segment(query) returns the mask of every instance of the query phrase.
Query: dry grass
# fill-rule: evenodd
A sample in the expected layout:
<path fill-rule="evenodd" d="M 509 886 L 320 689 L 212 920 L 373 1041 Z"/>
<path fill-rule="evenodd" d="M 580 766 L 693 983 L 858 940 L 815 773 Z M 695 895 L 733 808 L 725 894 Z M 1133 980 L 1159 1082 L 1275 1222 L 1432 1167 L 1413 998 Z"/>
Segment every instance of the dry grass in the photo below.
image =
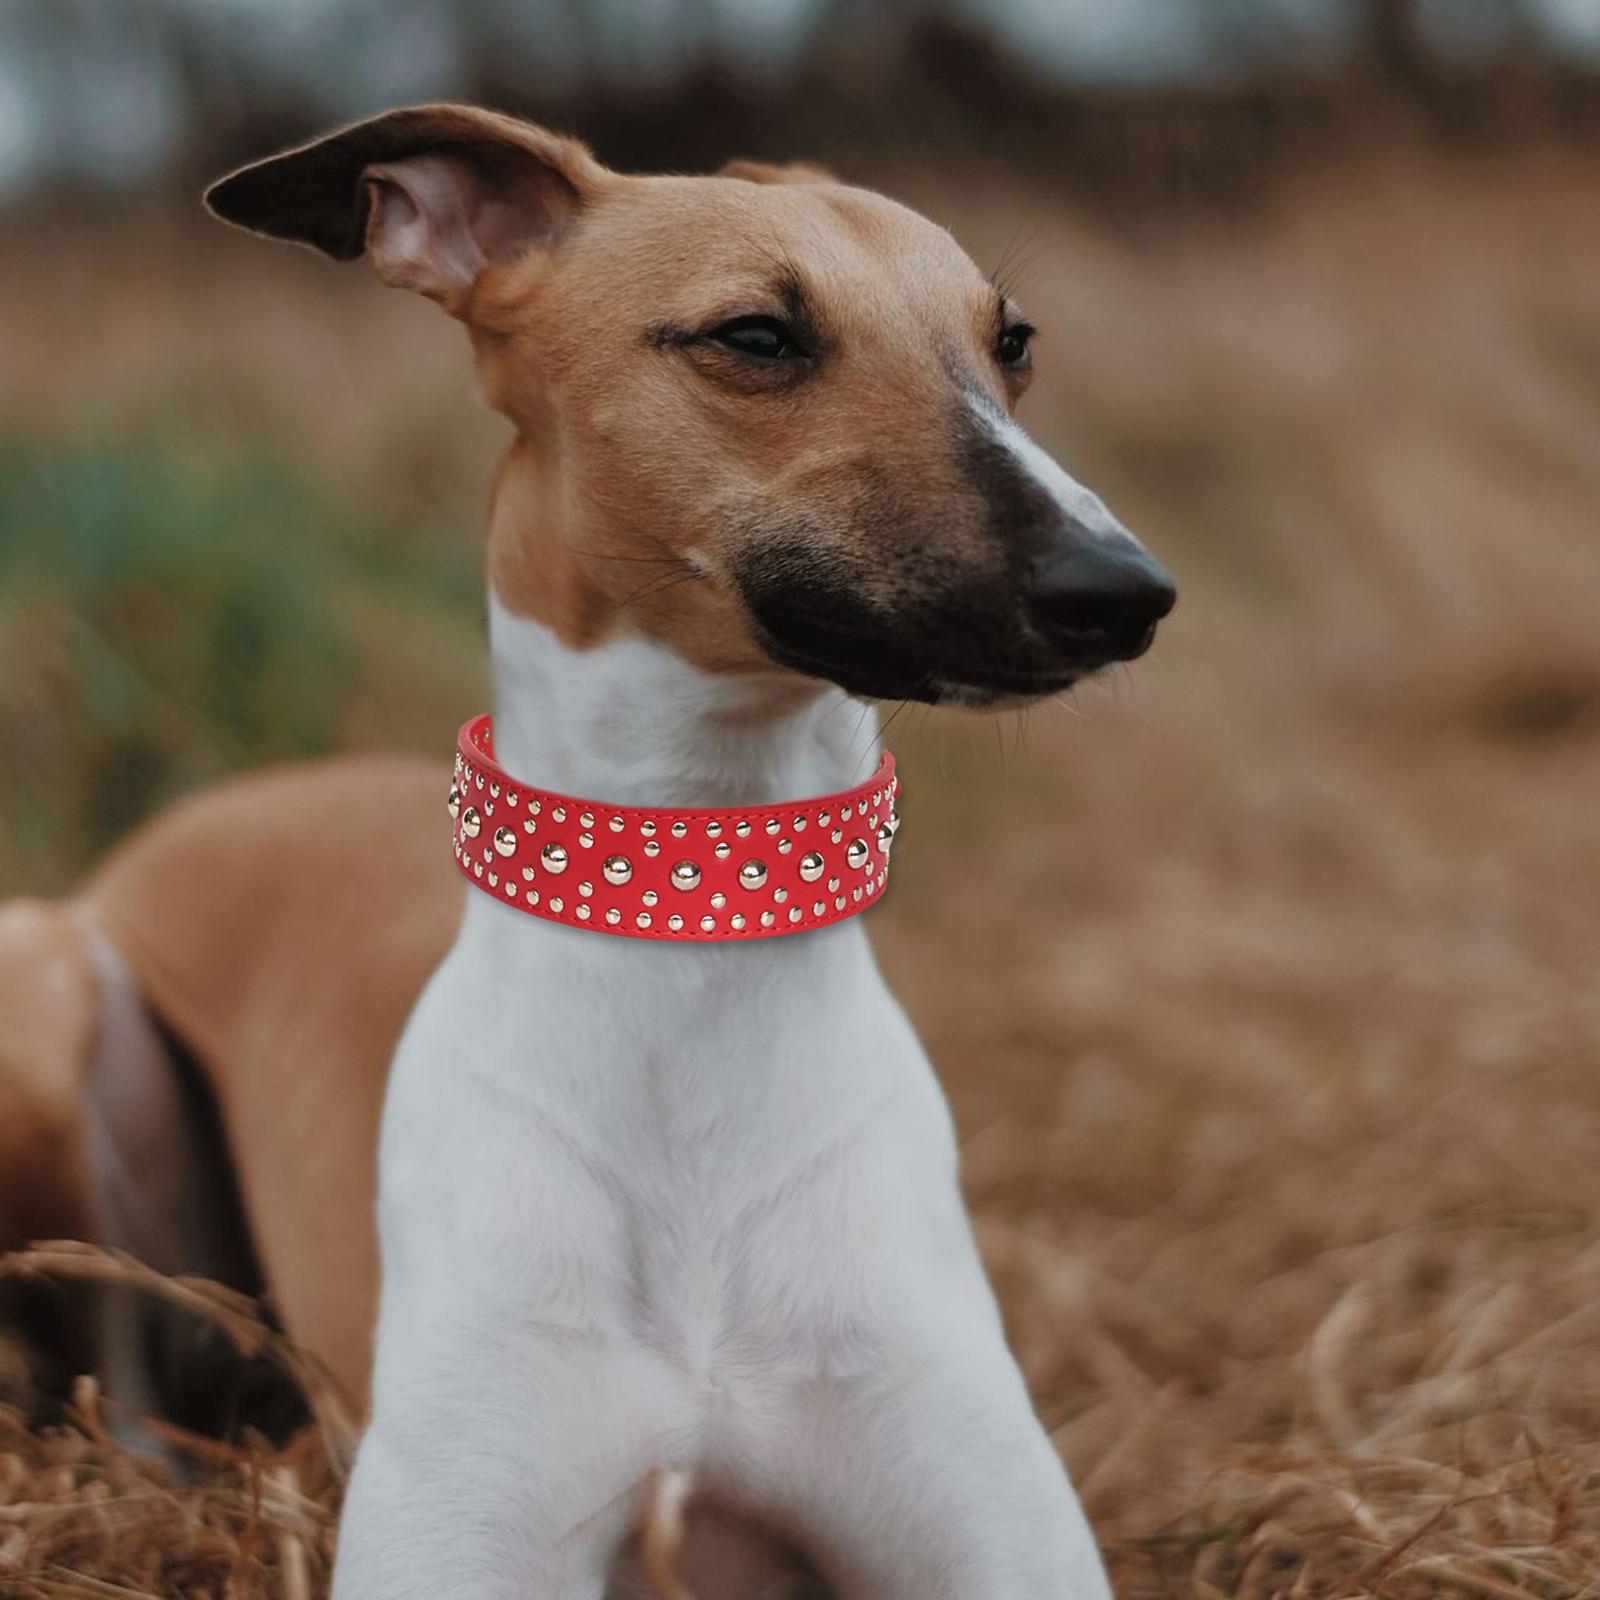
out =
<path fill-rule="evenodd" d="M 91 1600 L 95 1597 L 217 1596 L 220 1600 L 269 1595 L 278 1600 L 305 1600 L 328 1591 L 339 1495 L 353 1450 L 354 1431 L 311 1364 L 266 1325 L 243 1297 L 204 1281 L 163 1278 L 125 1257 L 64 1241 L 0 1259 L 0 1276 L 128 1285 L 168 1301 L 221 1330 L 242 1356 L 273 1359 L 304 1394 L 316 1422 L 286 1450 L 272 1450 L 260 1439 L 232 1445 L 190 1435 L 167 1424 L 144 1423 L 169 1453 L 169 1466 L 129 1449 L 90 1377 L 79 1380 L 65 1421 L 31 1430 L 17 1411 L 0 1407 L 0 1595 L 51 1600 Z"/>
<path fill-rule="evenodd" d="M 981 1238 L 1035 1394 L 1076 1477 L 1126 1597 L 1594 1598 L 1600 1590 L 1600 688 L 1600 223 L 1590 174 L 1531 160 L 1501 171 L 1405 166 L 1335 176 L 1244 228 L 1117 242 L 1073 226 L 1035 195 L 905 173 L 891 182 L 994 259 L 1025 219 L 1023 301 L 1046 332 L 1031 420 L 1173 563 L 1185 598 L 1155 654 L 1126 678 L 1020 723 L 896 716 L 908 787 L 895 894 L 877 923 L 881 952 L 952 1089 Z M 221 246 L 200 266 L 148 239 L 128 268 L 146 320 L 103 361 L 64 325 L 8 329 L 9 355 L 36 379 L 28 427 L 69 430 L 89 402 L 108 428 L 209 360 L 212 382 L 253 383 L 251 405 L 311 475 L 373 495 L 398 435 L 456 407 L 451 331 L 361 285 Z M 91 1407 L 66 1431 L 41 1437 L 8 1422 L 0 1451 L 0 1575 L 17 1594 L 287 1596 L 321 1593 L 336 1480 L 313 1440 L 288 1459 L 228 1458 L 201 1484 L 174 1490 L 107 1442 Z M 479 473 L 494 429 L 455 434 L 441 504 Z M 348 721 L 385 720 L 402 695 L 361 682 Z M 443 705 L 405 733 L 441 742 L 459 708 Z M 304 436 L 307 394 L 352 396 L 317 408 L 332 437 Z"/>

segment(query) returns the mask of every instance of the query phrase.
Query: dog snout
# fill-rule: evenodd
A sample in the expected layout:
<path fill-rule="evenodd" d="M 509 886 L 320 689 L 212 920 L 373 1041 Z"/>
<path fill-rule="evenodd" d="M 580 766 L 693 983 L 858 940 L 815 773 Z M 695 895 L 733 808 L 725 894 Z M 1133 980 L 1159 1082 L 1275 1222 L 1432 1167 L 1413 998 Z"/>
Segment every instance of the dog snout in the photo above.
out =
<path fill-rule="evenodd" d="M 1129 536 L 1110 539 L 1077 537 L 1060 538 L 1033 565 L 1030 605 L 1035 624 L 1055 648 L 1068 655 L 1111 660 L 1132 660 L 1145 653 L 1154 639 L 1156 624 L 1172 610 L 1177 597 L 1174 583 L 1163 567 Z"/>

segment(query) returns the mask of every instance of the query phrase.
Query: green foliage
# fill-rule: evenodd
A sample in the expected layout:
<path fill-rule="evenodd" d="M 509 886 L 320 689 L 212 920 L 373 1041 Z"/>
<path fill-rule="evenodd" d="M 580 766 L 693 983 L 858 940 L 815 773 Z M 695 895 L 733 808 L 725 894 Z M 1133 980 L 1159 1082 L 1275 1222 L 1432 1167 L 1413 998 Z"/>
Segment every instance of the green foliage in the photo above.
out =
<path fill-rule="evenodd" d="M 0 880 L 48 888 L 70 880 L 134 822 L 184 788 L 251 764 L 322 753 L 345 741 L 349 707 L 386 654 L 406 649 L 405 629 L 358 629 L 365 590 L 381 612 L 463 607 L 471 577 L 447 563 L 384 553 L 380 535 L 338 513 L 304 480 L 274 460 L 245 457 L 191 461 L 128 444 L 30 445 L 13 442 L 0 449 L 0 765 L 8 776 L 0 814 Z"/>

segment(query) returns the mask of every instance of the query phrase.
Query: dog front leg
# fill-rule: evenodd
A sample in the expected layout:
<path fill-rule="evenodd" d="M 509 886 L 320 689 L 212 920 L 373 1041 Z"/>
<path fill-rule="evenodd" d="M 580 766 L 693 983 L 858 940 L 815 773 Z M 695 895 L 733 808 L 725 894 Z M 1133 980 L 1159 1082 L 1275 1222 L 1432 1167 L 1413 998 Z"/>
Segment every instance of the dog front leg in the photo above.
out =
<path fill-rule="evenodd" d="M 399 1274 L 380 1317 L 372 1422 L 362 1440 L 346 1503 L 335 1569 L 334 1600 L 598 1600 L 639 1508 L 641 1487 L 654 1466 L 669 1462 L 686 1418 L 675 1387 L 651 1357 L 623 1349 L 596 1329 L 565 1324 L 520 1299 L 498 1301 L 482 1316 L 462 1317 L 460 1284 Z"/>
<path fill-rule="evenodd" d="M 1035 1415 L 1020 1375 L 997 1330 L 876 1377 L 829 1385 L 809 1403 L 804 1449 L 789 1457 L 788 1511 L 808 1532 L 843 1600 L 1111 1600 L 1111 1591 L 1091 1532 L 1055 1450 Z"/>
<path fill-rule="evenodd" d="M 635 1495 L 625 1492 L 577 1526 L 558 1530 L 543 1518 L 521 1466 L 469 1447 L 454 1433 L 433 1440 L 431 1451 L 407 1436 L 394 1437 L 378 1422 L 363 1439 L 342 1516 L 332 1600 L 600 1600 L 606 1590 L 608 1568 L 636 1510 Z M 574 1470 L 554 1453 L 543 1469 L 553 1477 Z"/>

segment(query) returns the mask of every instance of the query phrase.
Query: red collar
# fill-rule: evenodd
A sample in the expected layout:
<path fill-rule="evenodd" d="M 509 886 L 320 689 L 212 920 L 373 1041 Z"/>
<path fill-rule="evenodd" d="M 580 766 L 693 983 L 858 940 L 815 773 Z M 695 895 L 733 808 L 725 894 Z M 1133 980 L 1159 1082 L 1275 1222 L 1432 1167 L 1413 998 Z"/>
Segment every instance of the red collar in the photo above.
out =
<path fill-rule="evenodd" d="M 849 917 L 879 898 L 887 878 L 891 843 L 899 824 L 895 803 L 899 787 L 892 755 L 886 752 L 873 776 L 854 789 L 773 807 L 654 809 L 613 806 L 543 791 L 510 776 L 494 761 L 492 720 L 483 714 L 461 728 L 449 801 L 456 861 L 471 883 L 504 903 L 547 920 L 619 935 L 700 942 L 757 938 L 820 927 Z"/>

